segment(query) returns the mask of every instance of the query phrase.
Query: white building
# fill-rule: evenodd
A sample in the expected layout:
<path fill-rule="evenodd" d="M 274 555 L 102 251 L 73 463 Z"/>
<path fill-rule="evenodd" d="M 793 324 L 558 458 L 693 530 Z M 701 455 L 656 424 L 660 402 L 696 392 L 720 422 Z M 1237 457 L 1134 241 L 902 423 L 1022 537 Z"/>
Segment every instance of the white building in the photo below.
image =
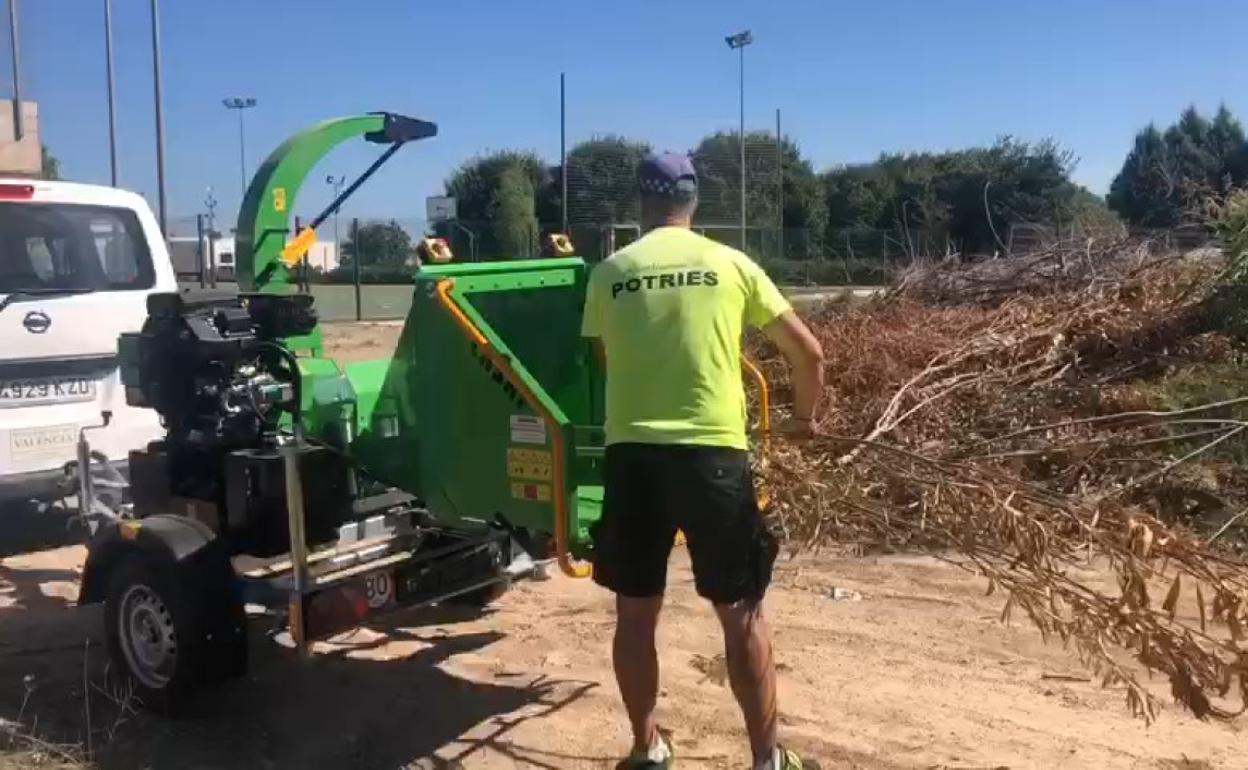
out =
<path fill-rule="evenodd" d="M 0 100 L 0 173 L 5 175 L 26 176 L 40 176 L 42 169 L 42 158 L 40 136 L 38 107 L 35 102 L 22 101 L 22 121 L 23 135 L 19 141 L 16 137 L 14 102 L 10 99 Z"/>
<path fill-rule="evenodd" d="M 215 262 L 218 281 L 233 281 L 235 277 L 235 241 L 232 236 L 218 237 L 209 243 L 206 237 L 201 244 L 199 238 L 174 236 L 169 239 L 169 249 L 175 270 L 184 281 L 198 278 L 201 263 L 207 276 L 210 263 Z M 307 261 L 310 267 L 326 273 L 338 267 L 339 261 L 337 245 L 331 241 L 317 241 L 307 253 Z"/>

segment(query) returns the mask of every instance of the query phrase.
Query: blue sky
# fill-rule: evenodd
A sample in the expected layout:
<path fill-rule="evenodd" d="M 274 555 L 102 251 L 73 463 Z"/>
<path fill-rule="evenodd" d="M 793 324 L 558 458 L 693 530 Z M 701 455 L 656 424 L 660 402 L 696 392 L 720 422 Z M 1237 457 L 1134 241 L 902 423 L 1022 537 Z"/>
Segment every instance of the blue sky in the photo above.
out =
<path fill-rule="evenodd" d="M 384 109 L 434 120 L 441 136 L 406 148 L 348 203 L 347 215 L 419 217 L 451 169 L 472 154 L 499 148 L 533 149 L 553 160 L 559 155 L 558 76 L 567 71 L 569 142 L 608 132 L 643 138 L 660 148 L 689 149 L 704 134 L 737 122 L 737 68 L 722 36 L 749 27 L 756 37 L 746 56 L 746 125 L 767 129 L 780 107 L 786 130 L 818 168 L 871 159 L 883 151 L 942 149 L 985 143 L 1004 133 L 1027 139 L 1055 138 L 1080 158 L 1076 179 L 1103 194 L 1138 128 L 1150 121 L 1169 123 L 1189 103 L 1211 113 L 1221 102 L 1248 119 L 1248 69 L 1241 61 L 1248 20 L 1245 0 L 754 0 L 532 0 L 163 0 L 164 81 L 170 214 L 195 214 L 212 184 L 224 223 L 235 220 L 239 196 L 237 123 L 221 104 L 222 96 L 253 96 L 260 104 L 247 114 L 249 169 L 289 134 L 326 117 Z M 45 142 L 61 160 L 68 179 L 106 182 L 109 174 L 101 0 L 21 0 L 24 95 L 39 101 Z M 114 0 L 122 185 L 156 198 L 148 0 Z M 310 179 L 296 210 L 311 214 L 329 198 L 324 175 L 358 173 L 377 149 L 360 141 L 333 153 Z M 10 88 L 6 35 L 0 89 Z"/>

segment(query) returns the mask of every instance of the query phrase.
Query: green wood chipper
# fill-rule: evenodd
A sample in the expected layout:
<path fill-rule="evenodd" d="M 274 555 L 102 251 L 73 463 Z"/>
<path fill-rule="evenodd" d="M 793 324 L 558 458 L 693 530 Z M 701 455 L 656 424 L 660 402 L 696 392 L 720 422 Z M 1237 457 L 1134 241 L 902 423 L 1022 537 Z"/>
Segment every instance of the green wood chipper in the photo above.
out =
<path fill-rule="evenodd" d="M 119 340 L 121 375 L 128 403 L 158 410 L 167 435 L 130 456 L 128 502 L 99 526 L 90 544 L 81 592 L 83 603 L 103 602 L 110 653 L 149 707 L 174 710 L 202 684 L 238 675 L 247 667 L 246 607 L 263 608 L 287 626 L 295 647 L 385 610 L 447 601 L 489 602 L 512 582 L 554 563 L 571 576 L 587 576 L 592 527 L 600 515 L 603 401 L 602 373 L 579 332 L 587 268 L 579 258 L 427 266 L 414 271 L 412 303 L 397 346 L 388 358 L 342 366 L 324 356 L 311 296 L 296 289 L 299 255 L 315 236 L 308 235 L 403 144 L 437 133 L 432 123 L 381 113 L 328 121 L 293 137 L 270 155 L 251 182 L 237 223 L 239 293 L 155 295 L 143 330 Z M 359 137 L 387 146 L 382 156 L 303 232 L 291 235 L 286 226 L 300 186 L 318 160 L 344 140 Z M 92 491 L 83 484 L 86 511 Z"/>

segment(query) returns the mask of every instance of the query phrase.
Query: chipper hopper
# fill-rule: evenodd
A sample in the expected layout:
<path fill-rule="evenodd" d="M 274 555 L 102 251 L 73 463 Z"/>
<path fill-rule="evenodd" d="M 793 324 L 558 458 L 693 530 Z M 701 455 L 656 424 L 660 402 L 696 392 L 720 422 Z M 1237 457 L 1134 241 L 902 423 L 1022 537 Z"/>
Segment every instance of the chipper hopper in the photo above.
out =
<path fill-rule="evenodd" d="M 162 710 L 177 708 L 200 684 L 239 675 L 247 666 L 246 607 L 268 610 L 302 653 L 316 637 L 357 624 L 375 612 L 439 602 L 488 603 L 515 579 L 539 573 L 551 561 L 573 576 L 587 576 L 591 529 L 601 510 L 602 372 L 579 333 L 587 269 L 579 258 L 441 265 L 415 271 L 411 308 L 391 357 L 343 366 L 323 356 L 312 298 L 292 286 L 305 233 L 288 239 L 284 224 L 301 180 L 320 156 L 351 135 L 391 144 L 385 158 L 406 141 L 433 134 L 430 124 L 387 114 L 327 122 L 284 144 L 267 160 L 250 187 L 238 225 L 242 294 L 153 295 L 144 329 L 118 342 L 127 401 L 160 412 L 167 435 L 130 456 L 130 504 L 97 529 L 91 543 L 82 586 L 82 602 L 105 602 L 106 640 L 116 664 L 131 677 L 144 704 Z"/>

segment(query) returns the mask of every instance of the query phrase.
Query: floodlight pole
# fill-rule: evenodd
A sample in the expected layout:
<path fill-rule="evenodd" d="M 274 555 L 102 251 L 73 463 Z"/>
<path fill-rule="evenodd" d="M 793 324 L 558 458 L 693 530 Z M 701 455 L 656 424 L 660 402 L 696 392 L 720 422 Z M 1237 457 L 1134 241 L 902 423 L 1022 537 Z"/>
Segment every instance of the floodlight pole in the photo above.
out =
<path fill-rule="evenodd" d="M 104 0 L 105 42 L 107 89 L 109 132 L 110 180 L 113 187 L 117 186 L 119 181 L 116 130 L 116 112 L 114 66 L 114 61 L 112 39 L 112 0 Z"/>
<path fill-rule="evenodd" d="M 239 124 L 240 182 L 243 196 L 245 196 L 247 187 L 245 151 L 245 135 L 244 110 L 255 107 L 257 103 L 256 99 L 248 97 L 244 98 L 233 97 L 222 100 L 223 105 L 228 109 L 237 111 Z"/>
<path fill-rule="evenodd" d="M 744 252 L 746 248 L 747 227 L 746 162 L 744 116 L 744 51 L 746 46 L 754 42 L 752 35 L 749 29 L 725 38 L 726 42 L 731 49 L 739 50 L 739 134 L 741 185 L 740 196 L 740 220 L 741 248 Z"/>
<path fill-rule="evenodd" d="M 158 0 L 151 0 L 150 6 L 155 114 L 156 128 L 156 152 L 160 226 L 163 235 L 168 238 L 167 217 L 167 200 L 165 166 L 165 129 L 163 107 L 159 5 Z"/>
<path fill-rule="evenodd" d="M 24 118 L 22 110 L 20 59 L 19 43 L 18 0 L 9 0 L 8 9 L 9 31 L 11 50 L 14 108 L 13 116 L 15 140 L 20 141 L 24 136 Z"/>

